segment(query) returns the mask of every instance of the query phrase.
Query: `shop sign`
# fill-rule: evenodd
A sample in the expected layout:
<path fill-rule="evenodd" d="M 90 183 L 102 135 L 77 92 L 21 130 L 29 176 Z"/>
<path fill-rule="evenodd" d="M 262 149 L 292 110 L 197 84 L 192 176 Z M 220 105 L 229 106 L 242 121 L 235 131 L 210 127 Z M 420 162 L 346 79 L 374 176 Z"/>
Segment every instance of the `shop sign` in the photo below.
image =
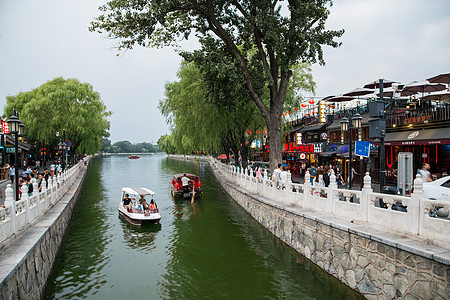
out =
<path fill-rule="evenodd" d="M 413 132 L 410 134 L 409 134 L 407 138 L 410 139 L 416 138 L 420 133 L 419 131 L 415 131 Z"/>
<path fill-rule="evenodd" d="M 300 159 L 302 159 L 302 160 L 306 158 L 306 154 L 302 153 L 300 155 Z"/>
<path fill-rule="evenodd" d="M 322 140 L 326 140 L 328 137 L 327 133 L 321 133 L 321 136 Z"/>
<path fill-rule="evenodd" d="M 296 134 L 296 141 L 297 145 L 302 144 L 302 133 L 298 132 Z"/>
<path fill-rule="evenodd" d="M 10 133 L 9 128 L 9 127 L 8 123 L 2 120 L 1 122 L 2 128 L 2 133 L 4 134 L 8 134 Z"/>
<path fill-rule="evenodd" d="M 14 147 L 5 147 L 5 152 L 9 154 L 14 154 L 15 152 L 15 151 Z M 18 148 L 18 152 L 21 153 L 22 149 L 20 148 Z"/>
<path fill-rule="evenodd" d="M 369 157 L 370 151 L 370 142 L 364 141 L 356 141 L 355 152 L 355 154 L 361 156 L 365 157 Z"/>
<path fill-rule="evenodd" d="M 313 144 L 307 144 L 295 145 L 295 143 L 285 143 L 285 151 L 297 151 L 303 153 L 318 153 L 322 152 L 322 145 L 321 143 Z"/>

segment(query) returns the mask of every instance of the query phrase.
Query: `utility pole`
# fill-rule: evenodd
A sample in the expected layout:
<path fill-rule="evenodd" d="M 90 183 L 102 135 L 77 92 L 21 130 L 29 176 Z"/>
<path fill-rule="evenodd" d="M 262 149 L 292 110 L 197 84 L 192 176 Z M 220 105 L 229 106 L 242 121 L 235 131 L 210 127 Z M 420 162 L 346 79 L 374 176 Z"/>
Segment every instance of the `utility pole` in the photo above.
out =
<path fill-rule="evenodd" d="M 381 133 L 380 144 L 380 148 L 381 146 L 380 153 L 380 192 L 382 189 L 385 185 L 386 168 L 385 149 L 385 134 L 386 134 L 385 130 Z M 383 105 L 382 106 L 383 109 L 381 121 L 385 123 L 385 102 L 383 97 L 383 93 L 384 85 L 383 79 L 379 79 L 379 81 L 380 99 Z"/>

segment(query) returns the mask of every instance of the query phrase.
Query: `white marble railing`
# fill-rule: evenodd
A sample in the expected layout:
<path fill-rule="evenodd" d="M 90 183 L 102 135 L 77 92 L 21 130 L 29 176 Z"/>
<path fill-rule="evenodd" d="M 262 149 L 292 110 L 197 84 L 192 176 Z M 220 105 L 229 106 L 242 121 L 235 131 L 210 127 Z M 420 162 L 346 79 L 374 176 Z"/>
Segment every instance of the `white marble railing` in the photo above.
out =
<path fill-rule="evenodd" d="M 450 212 L 450 201 L 442 201 L 430 200 L 423 197 L 423 182 L 419 174 L 414 181 L 414 193 L 409 197 L 376 193 L 371 189 L 371 178 L 367 172 L 364 178 L 364 185 L 362 191 L 338 189 L 336 183 L 336 178 L 333 173 L 330 177 L 330 187 L 311 186 L 309 173 L 306 173 L 305 184 L 291 183 L 291 178 L 289 173 L 287 183 L 283 186 L 278 186 L 264 174 L 263 178 L 253 178 L 253 170 L 242 170 L 233 166 L 224 164 L 217 160 L 209 158 L 211 164 L 224 180 L 247 190 L 251 193 L 260 195 L 277 202 L 299 207 L 313 211 L 331 214 L 339 218 L 357 223 L 372 225 L 376 228 L 383 228 L 389 232 L 394 232 L 411 235 L 416 235 L 426 238 L 432 243 L 443 245 L 450 243 L 450 220 L 443 218 L 434 218 L 429 215 L 430 210 L 436 207 L 440 207 L 446 212 Z M 395 210 L 391 209 L 394 204 L 402 204 L 401 210 Z M 387 208 L 380 207 L 380 199 L 386 204 Z"/>
<path fill-rule="evenodd" d="M 36 180 L 32 178 L 33 189 L 33 193 L 28 196 L 28 187 L 22 184 L 21 191 L 22 196 L 19 201 L 15 201 L 14 191 L 11 184 L 7 184 L 5 192 L 5 207 L 0 207 L 0 245 L 15 234 L 29 227 L 32 222 L 42 216 L 62 198 L 72 185 L 85 165 L 84 160 L 80 162 L 68 169 L 53 177 L 49 177 L 48 185 L 43 178 L 41 192 L 38 191 L 38 184 Z M 91 157 L 83 159 L 87 162 Z"/>

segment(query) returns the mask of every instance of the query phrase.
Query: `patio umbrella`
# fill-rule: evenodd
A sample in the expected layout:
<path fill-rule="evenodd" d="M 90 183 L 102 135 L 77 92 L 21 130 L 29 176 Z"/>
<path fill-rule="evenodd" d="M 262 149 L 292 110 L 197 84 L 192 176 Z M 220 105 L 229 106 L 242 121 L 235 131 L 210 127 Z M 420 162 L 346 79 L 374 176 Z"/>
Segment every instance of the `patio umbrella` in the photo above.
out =
<path fill-rule="evenodd" d="M 326 101 L 331 102 L 343 102 L 350 101 L 356 99 L 355 97 L 347 96 L 339 95 L 341 96 L 335 96 L 331 98 L 330 98 Z"/>
<path fill-rule="evenodd" d="M 421 97 L 422 100 L 449 100 L 450 98 L 450 91 L 439 91 L 441 92 L 432 93 L 428 95 Z"/>
<path fill-rule="evenodd" d="M 222 154 L 217 158 L 220 160 L 222 160 L 227 159 L 227 155 L 226 154 Z"/>
<path fill-rule="evenodd" d="M 357 88 L 347 93 L 343 94 L 343 96 L 351 96 L 349 97 L 356 96 L 360 96 L 370 94 L 374 92 L 374 90 L 373 89 L 363 88 Z"/>
<path fill-rule="evenodd" d="M 435 77 L 428 78 L 428 81 L 431 83 L 442 83 L 449 84 L 450 82 L 450 73 L 445 73 L 447 74 L 442 74 L 434 76 Z"/>
<path fill-rule="evenodd" d="M 369 83 L 365 85 L 364 84 L 364 88 L 370 89 L 374 89 L 379 88 L 379 80 L 376 80 L 376 81 Z M 393 83 L 399 83 L 389 80 L 383 80 L 383 86 L 384 88 L 391 87 Z"/>
<path fill-rule="evenodd" d="M 441 91 L 447 89 L 445 85 L 444 84 L 436 83 L 430 83 L 429 81 L 425 80 L 426 81 L 414 82 L 409 84 L 404 87 L 401 93 L 402 96 L 408 96 L 416 94 L 421 92 L 423 97 L 423 93 L 428 92 L 432 92 Z"/>

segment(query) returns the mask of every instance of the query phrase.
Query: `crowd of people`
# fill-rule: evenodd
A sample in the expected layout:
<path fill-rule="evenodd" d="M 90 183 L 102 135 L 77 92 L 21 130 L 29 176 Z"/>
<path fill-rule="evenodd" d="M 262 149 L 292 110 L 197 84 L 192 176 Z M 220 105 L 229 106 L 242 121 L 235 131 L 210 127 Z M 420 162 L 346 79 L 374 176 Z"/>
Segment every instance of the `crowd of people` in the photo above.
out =
<path fill-rule="evenodd" d="M 19 200 L 21 199 L 22 193 L 22 186 L 26 184 L 28 195 L 31 195 L 33 192 L 33 178 L 37 180 L 39 193 L 42 189 L 42 183 L 45 178 L 46 187 L 48 187 L 48 180 L 50 176 L 54 176 L 58 174 L 62 171 L 61 163 L 53 163 L 48 167 L 44 167 L 42 172 L 39 172 L 39 166 L 32 168 L 24 163 L 24 169 L 21 174 L 18 174 Z M 8 164 L 4 166 L 9 169 L 9 177 L 12 185 L 14 185 L 15 178 L 16 174 L 16 170 L 14 165 L 8 165 Z M 0 188 L 0 197 L 3 197 L 3 193 Z"/>
<path fill-rule="evenodd" d="M 350 177 L 345 181 L 343 177 L 342 173 L 339 167 L 333 167 L 332 165 L 326 166 L 321 166 L 317 167 L 314 163 L 306 170 L 310 175 L 310 181 L 311 185 L 326 187 L 328 187 L 330 183 L 330 177 L 333 172 L 335 173 L 337 186 L 340 188 L 345 187 L 350 181 Z M 271 178 L 276 184 L 277 188 L 282 188 L 286 185 L 288 178 L 288 171 L 286 167 L 281 164 L 278 164 L 278 168 L 274 170 Z M 255 169 L 256 177 L 258 178 L 262 178 L 262 167 L 258 164 Z M 356 172 L 354 168 L 352 168 L 353 175 L 351 179 L 353 181 L 355 176 L 359 176 L 360 174 Z"/>
<path fill-rule="evenodd" d="M 134 212 L 133 208 L 133 204 L 137 207 L 141 207 L 143 208 L 143 212 L 152 211 L 156 210 L 157 208 L 156 204 L 153 199 L 148 203 L 145 198 L 145 195 L 143 194 L 140 195 L 139 204 L 138 206 L 135 200 L 137 199 L 130 197 L 129 198 L 129 194 L 125 194 L 125 198 L 122 201 L 124 208 L 126 208 L 128 212 Z"/>

